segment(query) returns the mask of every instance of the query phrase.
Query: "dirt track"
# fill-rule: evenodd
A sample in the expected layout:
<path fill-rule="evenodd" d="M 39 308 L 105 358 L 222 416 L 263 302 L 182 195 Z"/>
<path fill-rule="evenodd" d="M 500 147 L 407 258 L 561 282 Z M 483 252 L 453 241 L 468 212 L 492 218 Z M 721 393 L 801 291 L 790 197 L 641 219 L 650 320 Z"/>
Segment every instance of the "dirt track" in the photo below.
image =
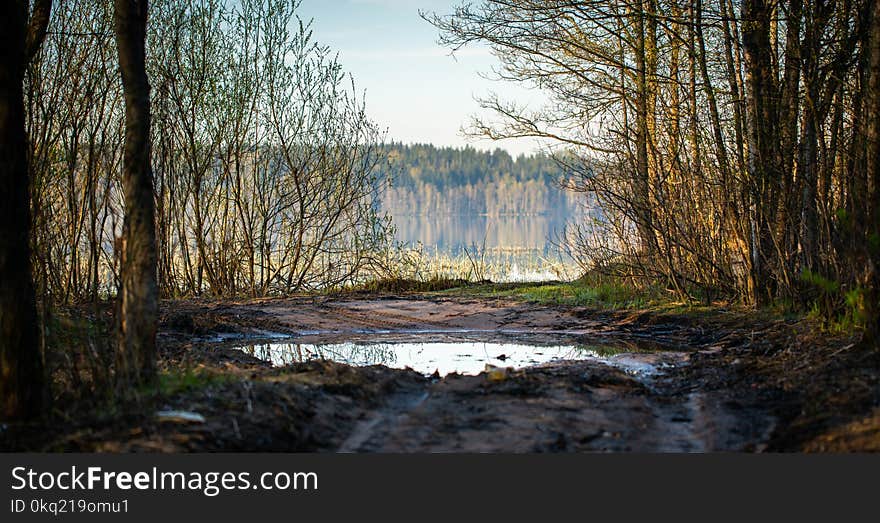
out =
<path fill-rule="evenodd" d="M 347 452 L 513 452 L 556 451 L 666 451 L 761 450 L 774 424 L 773 417 L 756 405 L 746 406 L 721 394 L 682 389 L 672 374 L 649 377 L 635 375 L 596 361 L 559 363 L 508 373 L 503 380 L 493 381 L 484 374 L 477 376 L 451 375 L 442 379 L 418 379 L 394 386 L 339 430 L 344 437 L 326 449 Z M 213 318 L 212 335 L 217 329 L 238 332 L 247 325 L 265 331 L 295 334 L 301 343 L 370 339 L 381 334 L 383 340 L 442 339 L 514 339 L 528 334 L 530 340 L 552 341 L 560 336 L 585 344 L 613 344 L 624 349 L 677 351 L 662 354 L 673 368 L 686 366 L 692 354 L 734 343 L 729 333 L 709 331 L 682 318 L 654 323 L 639 315 L 603 315 L 586 309 L 545 307 L 504 299 L 441 297 L 373 297 L 311 298 L 199 306 L 197 311 L 177 309 L 170 317 Z"/>
<path fill-rule="evenodd" d="M 159 451 L 481 452 L 663 451 L 880 450 L 880 358 L 877 351 L 858 351 L 852 338 L 816 336 L 808 323 L 758 318 L 755 314 L 718 310 L 696 316 L 535 305 L 508 299 L 431 294 L 406 296 L 356 295 L 233 302 L 185 301 L 164 303 L 160 334 L 161 364 L 167 372 L 206 373 L 214 378 L 114 416 L 71 416 L 69 423 L 0 432 L 2 446 L 22 450 Z M 561 362 L 493 375 L 432 377 L 382 366 L 354 367 L 328 361 L 312 361 L 276 368 L 233 347 L 280 334 L 304 343 L 362 341 L 464 340 L 507 341 L 528 337 L 529 342 L 556 343 L 562 336 L 569 344 L 614 346 L 623 351 L 640 351 L 634 358 L 663 367 L 661 373 L 641 374 L 599 361 Z M 194 412 L 204 417 L 203 422 L 161 420 L 155 412 L 168 409 Z"/>
<path fill-rule="evenodd" d="M 176 304 L 165 313 L 163 334 L 166 339 L 178 339 L 183 336 L 206 334 L 210 337 L 222 332 L 235 333 L 248 332 L 255 337 L 270 331 L 293 335 L 303 342 L 337 340 L 372 334 L 410 336 L 416 334 L 464 334 L 507 335 L 528 334 L 532 336 L 581 336 L 585 342 L 611 342 L 643 347 L 690 350 L 696 340 L 703 346 L 723 340 L 725 333 L 707 333 L 706 327 L 683 317 L 667 322 L 648 321 L 648 315 L 638 314 L 601 313 L 591 309 L 541 306 L 508 299 L 424 296 L 409 297 L 380 296 L 358 297 L 328 297 L 254 301 L 234 303 L 190 302 Z"/>

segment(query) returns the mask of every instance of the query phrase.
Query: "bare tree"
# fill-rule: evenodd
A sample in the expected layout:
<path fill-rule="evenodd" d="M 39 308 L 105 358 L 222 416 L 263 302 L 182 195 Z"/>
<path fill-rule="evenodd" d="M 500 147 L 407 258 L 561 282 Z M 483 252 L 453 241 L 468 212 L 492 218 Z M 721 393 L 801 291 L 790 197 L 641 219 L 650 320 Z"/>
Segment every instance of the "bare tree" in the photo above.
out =
<path fill-rule="evenodd" d="M 880 1 L 869 2 L 870 8 L 868 15 L 870 30 L 868 34 L 869 62 L 869 75 L 866 118 L 867 122 L 867 174 L 871 191 L 869 206 L 866 244 L 868 249 L 868 265 L 866 286 L 869 290 L 867 297 L 867 337 L 870 343 L 876 344 L 880 336 Z"/>
<path fill-rule="evenodd" d="M 118 346 L 117 351 L 117 373 L 128 383 L 143 383 L 153 381 L 156 373 L 156 342 L 158 295 L 156 276 L 157 255 L 155 234 L 153 182 L 151 164 L 150 125 L 150 88 L 146 72 L 146 37 L 148 10 L 148 0 L 115 0 L 115 29 L 125 102 L 125 142 L 122 181 L 125 200 L 121 260 L 121 278 Z"/>
<path fill-rule="evenodd" d="M 28 165 L 23 84 L 26 66 L 38 51 L 45 36 L 50 15 L 51 0 L 37 0 L 29 17 L 29 0 L 8 0 L 0 10 L 0 47 L 6 53 L 0 66 L 0 199 L 0 273 L 2 280 L 0 287 L 0 419 L 27 419 L 39 415 L 42 408 L 44 387 L 42 357 L 39 350 L 36 304 L 31 270 L 30 243 L 31 226 Z"/>

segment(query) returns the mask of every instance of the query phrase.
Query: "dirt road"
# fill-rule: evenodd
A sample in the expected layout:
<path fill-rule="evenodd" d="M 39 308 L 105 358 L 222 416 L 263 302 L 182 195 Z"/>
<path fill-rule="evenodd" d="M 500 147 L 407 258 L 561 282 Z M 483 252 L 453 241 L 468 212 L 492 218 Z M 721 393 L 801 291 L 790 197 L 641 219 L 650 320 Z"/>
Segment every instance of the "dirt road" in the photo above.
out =
<path fill-rule="evenodd" d="M 183 301 L 164 303 L 160 336 L 161 366 L 169 376 L 180 376 L 178 384 L 154 400 L 115 416 L 71 417 L 71 423 L 0 435 L 8 447 L 32 450 L 147 451 L 490 452 L 684 452 L 790 450 L 868 450 L 880 448 L 880 360 L 876 352 L 857 351 L 851 338 L 818 336 L 806 322 L 763 319 L 754 314 L 716 309 L 699 315 L 628 311 L 599 311 L 580 307 L 542 306 L 509 299 L 441 294 L 398 296 L 372 294 L 231 302 Z M 304 361 L 279 368 L 235 347 L 282 339 L 299 343 L 458 341 L 556 343 L 611 347 L 650 372 L 635 371 L 616 357 L 557 362 L 515 370 L 498 369 L 477 375 L 428 376 L 409 370 L 377 366 L 357 367 L 331 361 Z M 179 410 L 199 417 L 182 418 L 158 413 Z"/>
<path fill-rule="evenodd" d="M 408 297 L 372 296 L 299 299 L 201 305 L 168 313 L 169 326 L 185 324 L 181 318 L 196 319 L 195 332 L 203 318 L 205 339 L 226 339 L 224 343 L 195 348 L 240 359 L 236 351 L 217 352 L 215 348 L 242 343 L 236 336 L 250 328 L 253 336 L 281 333 L 294 336 L 301 343 L 326 343 L 351 340 L 368 341 L 380 336 L 386 341 L 482 339 L 487 341 L 518 339 L 528 335 L 530 342 L 551 342 L 561 337 L 585 345 L 603 344 L 639 352 L 639 358 L 664 360 L 665 372 L 643 376 L 599 361 L 562 362 L 505 373 L 497 380 L 488 375 L 418 378 L 391 385 L 372 405 L 361 407 L 324 449 L 345 452 L 524 452 L 547 451 L 668 451 L 761 450 L 775 424 L 774 417 L 758 405 L 747 405 L 722 393 L 682 387 L 677 373 L 700 351 L 717 351 L 738 341 L 728 332 L 713 332 L 682 317 L 662 320 L 639 314 L 602 314 L 582 308 L 545 307 L 504 299 L 445 297 Z M 168 331 L 168 336 L 181 336 L 179 331 Z"/>

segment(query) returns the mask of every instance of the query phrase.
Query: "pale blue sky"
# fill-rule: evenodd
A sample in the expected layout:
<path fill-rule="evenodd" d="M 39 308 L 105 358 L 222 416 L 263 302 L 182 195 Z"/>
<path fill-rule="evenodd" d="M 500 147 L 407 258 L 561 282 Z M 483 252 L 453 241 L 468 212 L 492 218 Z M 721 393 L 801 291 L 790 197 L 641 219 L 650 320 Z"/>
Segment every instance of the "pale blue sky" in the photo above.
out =
<path fill-rule="evenodd" d="M 468 122 L 469 116 L 480 111 L 474 98 L 494 90 L 506 98 L 513 98 L 520 103 L 535 104 L 541 100 L 540 94 L 517 86 L 489 81 L 479 76 L 479 72 L 488 73 L 497 61 L 486 48 L 467 48 L 450 57 L 450 51 L 436 44 L 438 34 L 436 29 L 419 17 L 419 9 L 448 14 L 458 2 L 454 0 L 303 0 L 299 14 L 304 21 L 313 18 L 314 39 L 337 51 L 344 68 L 353 75 L 358 89 L 366 91 L 367 110 L 371 117 L 384 128 L 388 128 L 389 139 L 406 142 L 428 142 L 440 145 L 462 146 L 467 143 L 481 149 L 505 148 L 513 154 L 531 151 L 537 147 L 533 140 L 477 141 L 463 137 L 459 129 Z"/>

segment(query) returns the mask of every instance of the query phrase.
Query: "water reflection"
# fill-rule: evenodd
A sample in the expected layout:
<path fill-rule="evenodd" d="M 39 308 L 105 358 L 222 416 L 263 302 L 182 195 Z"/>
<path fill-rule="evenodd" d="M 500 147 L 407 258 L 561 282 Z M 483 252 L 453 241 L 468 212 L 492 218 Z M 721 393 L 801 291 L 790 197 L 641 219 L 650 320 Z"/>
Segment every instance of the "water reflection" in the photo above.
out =
<path fill-rule="evenodd" d="M 569 258 L 562 253 L 554 241 L 563 230 L 567 220 L 577 218 L 560 213 L 512 214 L 507 215 L 415 214 L 393 213 L 396 240 L 410 246 L 421 245 L 426 255 L 436 263 L 431 267 L 442 275 L 460 278 L 463 268 L 458 266 L 447 268 L 443 263 L 467 260 L 465 249 L 484 265 L 485 277 L 494 281 L 535 281 L 569 279 L 575 277 L 576 270 Z"/>
<path fill-rule="evenodd" d="M 610 348 L 580 347 L 572 345 L 542 346 L 512 343 L 466 342 L 382 343 L 360 343 L 347 342 L 330 344 L 277 343 L 249 345 L 239 349 L 253 356 L 280 366 L 312 360 L 325 359 L 357 366 L 382 365 L 394 368 L 409 368 L 424 374 L 431 374 L 437 371 L 441 376 L 454 372 L 473 375 L 482 372 L 487 364 L 498 366 L 518 368 L 561 360 L 606 359 L 613 356 L 616 351 Z"/>
<path fill-rule="evenodd" d="M 545 256 L 556 254 L 556 249 L 547 241 L 564 228 L 565 217 L 549 215 L 522 216 L 518 215 L 498 216 L 462 215 L 394 215 L 394 222 L 398 241 L 414 243 L 419 242 L 428 249 L 457 256 L 465 248 L 484 245 L 490 251 L 523 253 L 529 251 Z"/>

